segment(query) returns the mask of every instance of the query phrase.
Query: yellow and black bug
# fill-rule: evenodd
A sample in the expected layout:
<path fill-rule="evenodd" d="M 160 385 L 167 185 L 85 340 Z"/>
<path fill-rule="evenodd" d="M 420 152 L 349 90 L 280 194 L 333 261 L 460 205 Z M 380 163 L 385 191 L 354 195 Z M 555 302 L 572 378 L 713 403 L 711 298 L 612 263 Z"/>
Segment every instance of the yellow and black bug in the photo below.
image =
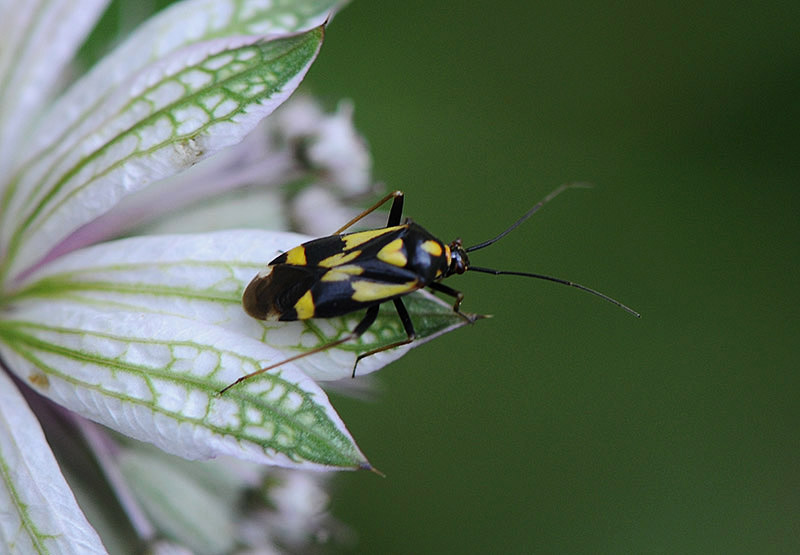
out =
<path fill-rule="evenodd" d="M 359 361 L 365 357 L 412 342 L 416 336 L 414 325 L 402 299 L 405 295 L 426 287 L 455 298 L 453 311 L 471 323 L 475 318 L 460 311 L 463 293 L 442 284 L 442 280 L 452 275 L 472 271 L 501 275 L 516 275 L 552 281 L 584 290 L 618 306 L 638 317 L 638 313 L 610 297 L 577 283 L 550 276 L 523 272 L 495 270 L 471 265 L 467 253 L 489 246 L 504 237 L 536 212 L 542 206 L 566 189 L 581 184 L 566 184 L 558 188 L 534 206 L 513 224 L 494 238 L 466 248 L 456 239 L 448 245 L 435 237 L 419 225 L 409 220 L 401 224 L 404 197 L 402 191 L 394 191 L 342 227 L 333 235 L 306 242 L 278 256 L 250 282 L 243 295 L 243 308 L 252 317 L 263 320 L 290 321 L 340 316 L 366 308 L 366 314 L 351 333 L 337 340 L 294 356 L 244 376 L 225 388 L 222 392 L 254 376 L 292 361 L 323 351 L 359 337 L 375 322 L 381 303 L 393 302 L 406 333 L 406 339 L 360 354 L 354 364 L 353 377 Z M 367 215 L 393 198 L 392 204 L 386 227 L 366 231 L 342 233 Z"/>

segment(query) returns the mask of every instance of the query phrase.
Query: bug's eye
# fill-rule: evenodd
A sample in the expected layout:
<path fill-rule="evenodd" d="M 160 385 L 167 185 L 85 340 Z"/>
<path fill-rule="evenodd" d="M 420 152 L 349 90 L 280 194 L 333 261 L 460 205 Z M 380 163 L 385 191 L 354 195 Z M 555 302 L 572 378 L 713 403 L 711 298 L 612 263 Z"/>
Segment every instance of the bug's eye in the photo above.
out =
<path fill-rule="evenodd" d="M 469 263 L 466 253 L 460 247 L 452 250 L 450 267 L 449 272 L 451 274 L 457 273 L 458 274 L 462 274 L 467 271 Z"/>

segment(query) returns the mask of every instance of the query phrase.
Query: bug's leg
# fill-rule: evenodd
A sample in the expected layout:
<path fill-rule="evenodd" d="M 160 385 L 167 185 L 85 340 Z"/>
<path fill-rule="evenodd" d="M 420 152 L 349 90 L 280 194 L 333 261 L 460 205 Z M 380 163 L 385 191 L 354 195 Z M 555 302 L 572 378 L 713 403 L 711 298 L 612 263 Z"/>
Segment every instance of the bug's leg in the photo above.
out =
<path fill-rule="evenodd" d="M 388 194 L 375 204 L 358 215 L 336 231 L 334 235 L 340 234 L 378 208 L 390 200 L 394 199 L 387 226 L 388 227 L 399 225 L 401 218 L 403 206 L 403 199 L 404 195 L 402 191 L 398 190 Z"/>
<path fill-rule="evenodd" d="M 219 391 L 220 395 L 236 385 L 253 377 L 290 362 L 324 351 L 341 344 L 359 337 L 375 322 L 379 311 L 379 304 L 368 308 L 364 317 L 352 332 L 345 336 L 337 340 L 291 357 L 243 376 Z"/>
<path fill-rule="evenodd" d="M 395 298 L 393 301 L 408 338 L 367 352 L 359 355 L 356 360 L 353 369 L 352 377 L 354 378 L 359 361 L 364 358 L 378 353 L 387 350 L 407 344 L 413 341 L 416 337 L 416 333 L 410 316 L 401 298 Z"/>
<path fill-rule="evenodd" d="M 476 318 L 467 315 L 460 311 L 460 306 L 464 297 L 463 293 L 443 284 L 436 282 L 428 284 L 428 287 L 434 290 L 445 294 L 455 298 L 456 299 L 453 306 L 453 311 L 469 323 L 474 323 Z"/>
<path fill-rule="evenodd" d="M 394 200 L 392 205 L 387 223 L 387 227 L 399 225 L 401 221 L 404 203 L 404 195 L 402 191 L 396 191 L 392 193 L 394 196 Z"/>

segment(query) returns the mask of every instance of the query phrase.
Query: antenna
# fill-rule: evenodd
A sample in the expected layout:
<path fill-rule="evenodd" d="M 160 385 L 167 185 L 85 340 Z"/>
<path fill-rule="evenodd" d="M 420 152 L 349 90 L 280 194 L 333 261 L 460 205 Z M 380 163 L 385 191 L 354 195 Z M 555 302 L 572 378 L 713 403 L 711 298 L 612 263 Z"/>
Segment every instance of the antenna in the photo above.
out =
<path fill-rule="evenodd" d="M 551 276 L 539 274 L 513 271 L 506 271 L 474 266 L 470 266 L 466 269 L 472 271 L 497 275 L 514 275 L 545 280 L 576 288 L 592 294 L 619 307 L 638 318 L 642 317 L 639 313 L 618 301 L 604 294 L 575 282 Z"/>
<path fill-rule="evenodd" d="M 514 275 L 545 280 L 576 288 L 594 295 L 623 309 L 638 318 L 642 317 L 639 313 L 618 301 L 604 294 L 575 282 L 547 275 L 523 272 L 498 270 L 468 265 L 467 270 L 496 275 Z M 578 182 L 564 184 L 557 188 L 534 206 L 514 223 L 494 238 L 464 249 L 465 252 L 470 252 L 484 248 L 498 241 L 515 229 L 534 214 L 543 206 L 564 191 L 570 188 L 591 188 L 592 184 Z"/>
<path fill-rule="evenodd" d="M 496 237 L 465 249 L 466 252 L 470 252 L 484 248 L 498 241 L 515 229 L 534 214 L 543 206 L 564 191 L 570 188 L 590 188 L 593 186 L 588 183 L 579 182 L 564 184 L 560 186 L 535 205 L 514 223 Z"/>

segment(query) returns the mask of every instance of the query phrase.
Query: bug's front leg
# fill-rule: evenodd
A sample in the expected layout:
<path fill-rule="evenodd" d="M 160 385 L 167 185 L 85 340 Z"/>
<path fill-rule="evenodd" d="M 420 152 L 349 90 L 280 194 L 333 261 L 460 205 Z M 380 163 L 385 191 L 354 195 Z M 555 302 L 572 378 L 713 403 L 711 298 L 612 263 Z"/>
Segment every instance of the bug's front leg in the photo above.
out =
<path fill-rule="evenodd" d="M 464 297 L 463 293 L 443 284 L 436 282 L 428 284 L 428 287 L 434 290 L 450 296 L 456 299 L 453 306 L 453 311 L 469 323 L 474 323 L 478 317 L 465 314 L 459 309 Z"/>

